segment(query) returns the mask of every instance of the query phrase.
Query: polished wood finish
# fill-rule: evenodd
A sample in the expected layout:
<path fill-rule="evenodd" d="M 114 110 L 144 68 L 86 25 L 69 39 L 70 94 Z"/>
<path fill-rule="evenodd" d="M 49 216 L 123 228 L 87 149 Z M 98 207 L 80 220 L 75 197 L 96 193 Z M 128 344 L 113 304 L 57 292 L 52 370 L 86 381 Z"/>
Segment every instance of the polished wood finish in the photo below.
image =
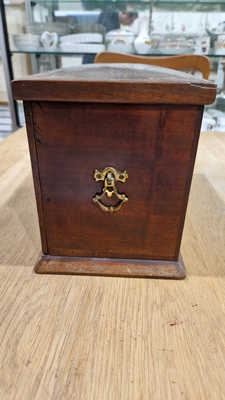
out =
<path fill-rule="evenodd" d="M 204 79 L 208 79 L 210 71 L 210 62 L 207 56 L 199 55 L 190 54 L 192 55 L 167 56 L 158 57 L 150 56 L 140 56 L 128 54 L 111 52 L 102 52 L 97 54 L 94 61 L 96 63 L 138 63 L 142 64 L 159 66 L 176 70 L 187 70 L 192 72 L 196 70 L 201 72 Z"/>
<path fill-rule="evenodd" d="M 102 276 L 138 278 L 161 278 L 182 279 L 186 277 L 186 272 L 181 256 L 179 261 L 170 261 L 138 260 L 120 259 L 98 258 L 72 257 L 61 257 L 45 255 L 47 256 L 42 256 L 35 267 L 35 271 L 38 273 L 67 274 L 79 275 Z"/>
<path fill-rule="evenodd" d="M 42 250 L 44 254 L 48 253 L 47 242 L 45 222 L 43 206 L 42 192 L 39 169 L 38 166 L 38 157 L 37 150 L 35 142 L 35 131 L 36 127 L 34 124 L 31 103 L 29 102 L 24 102 L 24 110 L 26 122 L 28 138 L 29 149 L 30 153 L 32 170 L 36 199 L 37 206 L 39 219 L 40 230 L 42 243 Z"/>
<path fill-rule="evenodd" d="M 44 256 L 37 269 L 38 272 L 53 272 L 55 263 L 55 274 L 62 270 L 62 258 L 58 269 L 58 257 L 64 257 L 65 264 L 64 273 L 76 273 L 83 270 L 84 259 L 81 263 L 80 257 L 95 259 L 87 263 L 86 273 L 112 274 L 124 276 L 124 263 L 131 264 L 132 275 L 137 276 L 156 277 L 172 277 L 183 278 L 185 274 L 183 266 L 178 262 L 183 228 L 199 135 L 203 110 L 203 105 L 190 105 L 182 104 L 183 89 L 189 81 L 189 91 L 193 91 L 193 102 L 200 98 L 199 104 L 203 104 L 209 92 L 215 91 L 215 86 L 206 81 L 197 79 L 194 84 L 187 75 L 173 71 L 136 65 L 123 67 L 117 66 L 90 69 L 84 81 L 84 72 L 76 68 L 58 72 L 58 81 L 55 85 L 55 93 L 57 101 L 25 101 L 25 111 L 40 225 L 44 254 L 50 256 L 50 260 Z M 75 83 L 84 82 L 88 86 L 92 80 L 99 80 L 98 73 L 103 72 L 101 79 L 106 85 L 123 82 L 125 88 L 133 81 L 136 85 L 143 80 L 150 91 L 156 82 L 161 89 L 155 98 L 155 104 L 142 104 L 144 100 L 143 92 L 141 105 L 136 98 L 134 104 L 108 103 L 109 93 L 105 97 L 105 103 L 89 102 L 61 102 L 57 97 L 59 90 L 63 91 L 65 82 Z M 103 182 L 94 180 L 94 170 L 103 170 L 107 167 L 112 167 L 119 171 L 127 170 L 128 178 L 125 183 L 117 182 L 118 192 L 124 194 L 128 200 L 118 212 L 103 212 L 92 199 L 102 191 Z M 180 94 L 180 101 L 176 104 L 158 104 L 157 100 L 162 98 L 171 83 L 177 84 L 177 95 Z M 39 74 L 25 82 L 20 80 L 21 96 L 26 97 L 27 91 L 39 83 Z M 103 204 L 115 206 L 118 200 L 114 195 L 113 199 L 104 197 Z M 48 85 L 57 74 L 46 74 L 46 95 L 51 97 L 47 89 Z M 104 266 L 104 261 L 99 262 L 99 258 L 113 260 Z M 170 97 L 172 103 L 175 98 L 173 92 Z M 115 259 L 115 269 L 111 268 Z"/>
<path fill-rule="evenodd" d="M 34 158 L 34 166 L 39 169 L 42 198 L 39 209 L 45 216 L 48 252 L 49 255 L 147 259 L 178 261 L 181 237 L 201 122 L 202 106 L 158 106 L 84 104 L 60 103 L 42 102 L 40 107 L 35 101 L 32 105 L 32 112 L 35 123 L 34 133 L 38 162 Z M 93 176 L 94 168 L 103 169 L 108 165 L 113 166 L 122 171 L 126 169 L 129 175 L 127 182 L 117 187 L 128 196 L 128 201 L 117 213 L 104 213 L 92 200 L 93 196 L 101 191 L 102 182 L 95 183 Z M 97 152 L 93 150 L 97 144 Z"/>
<path fill-rule="evenodd" d="M 14 98 L 18 100 L 78 102 L 116 103 L 155 104 L 190 104 L 200 105 L 210 104 L 215 100 L 216 87 L 213 83 L 182 72 L 157 67 L 138 64 L 120 64 L 92 64 L 52 71 L 41 74 L 33 75 L 18 79 L 12 82 L 12 87 Z"/>
<path fill-rule="evenodd" d="M 225 310 L 224 306 L 225 214 L 225 133 L 206 132 L 201 134 L 190 195 L 181 248 L 187 270 L 188 278 L 180 281 L 118 278 L 86 276 L 60 276 L 35 274 L 33 269 L 41 249 L 39 230 L 26 134 L 24 127 L 0 143 L 0 273 L 1 279 L 0 302 L 1 306 L 0 343 L 0 356 L 1 374 L 0 399 L 25 400 L 58 400 L 75 398 L 81 400 L 119 400 L 150 400 L 166 399 L 223 400 L 225 375 Z"/>

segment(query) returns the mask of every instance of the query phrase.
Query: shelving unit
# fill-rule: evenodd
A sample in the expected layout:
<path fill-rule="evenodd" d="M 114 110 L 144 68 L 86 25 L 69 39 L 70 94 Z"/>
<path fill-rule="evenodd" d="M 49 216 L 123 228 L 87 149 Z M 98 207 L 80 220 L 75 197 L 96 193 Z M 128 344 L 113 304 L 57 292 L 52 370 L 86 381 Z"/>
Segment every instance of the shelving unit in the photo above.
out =
<path fill-rule="evenodd" d="M 19 125 L 18 110 L 15 102 L 12 96 L 10 81 L 11 81 L 13 77 L 13 73 L 12 68 L 10 56 L 10 51 L 7 33 L 7 26 L 6 22 L 4 6 L 2 1 L 0 1 L 0 42 L 1 58 L 3 69 L 6 87 L 8 106 L 9 106 L 10 116 L 12 123 L 12 130 L 16 130 Z"/>
<path fill-rule="evenodd" d="M 8 31 L 10 34 L 5 40 L 5 44 L 8 39 L 9 47 L 8 62 L 12 63 L 12 68 L 15 78 L 32 73 L 37 73 L 41 66 L 52 69 L 62 66 L 63 63 L 69 62 L 82 63 L 82 57 L 85 53 L 79 52 L 60 51 L 58 48 L 54 51 L 46 51 L 43 47 L 38 51 L 20 51 L 14 47 L 12 37 L 12 33 L 25 33 L 25 26 L 27 22 L 36 21 L 38 22 L 60 20 L 72 20 L 78 23 L 83 23 L 88 21 L 92 24 L 102 10 L 119 11 L 133 11 L 139 14 L 149 15 L 150 4 L 152 6 L 153 24 L 153 34 L 158 34 L 163 33 L 164 35 L 178 33 L 190 36 L 197 34 L 199 28 L 199 35 L 203 35 L 205 26 L 209 24 L 211 29 L 219 21 L 225 20 L 225 1 L 209 1 L 205 0 L 197 1 L 158 1 L 148 1 L 121 0 L 117 1 L 107 0 L 97 0 L 93 1 L 87 0 L 36 0 L 35 5 L 29 0 L 14 0 L 14 4 L 9 0 L 5 0 L 5 3 L 13 4 L 20 8 L 21 16 Z M 212 49 L 207 55 L 211 61 L 213 72 L 210 78 L 214 79 L 217 71 L 217 65 L 221 56 L 215 55 Z M 186 19 L 190 20 L 190 14 L 193 21 L 200 21 L 195 23 L 190 30 L 182 31 L 176 28 L 180 23 Z M 163 56 L 166 54 L 150 54 L 156 56 Z M 9 5 L 5 5 L 6 12 Z M 9 24 L 10 18 L 7 21 Z M 94 53 L 87 53 L 90 55 Z"/>

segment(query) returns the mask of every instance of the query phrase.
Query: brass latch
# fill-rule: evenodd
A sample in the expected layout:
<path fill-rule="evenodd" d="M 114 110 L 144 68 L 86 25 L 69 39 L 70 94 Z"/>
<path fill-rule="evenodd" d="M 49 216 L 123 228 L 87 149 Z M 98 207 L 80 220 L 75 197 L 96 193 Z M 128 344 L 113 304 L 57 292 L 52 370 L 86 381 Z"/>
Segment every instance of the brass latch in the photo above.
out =
<path fill-rule="evenodd" d="M 108 212 L 114 212 L 120 210 L 122 204 L 128 201 L 128 198 L 123 194 L 119 193 L 116 185 L 116 181 L 125 182 L 128 177 L 126 170 L 122 172 L 118 171 L 112 167 L 107 167 L 103 170 L 99 170 L 95 169 L 94 176 L 95 182 L 104 181 L 102 192 L 100 194 L 96 194 L 93 198 L 93 202 L 97 203 L 103 211 Z M 104 195 L 110 198 L 114 195 L 119 199 L 119 203 L 115 206 L 107 206 L 100 202 Z"/>

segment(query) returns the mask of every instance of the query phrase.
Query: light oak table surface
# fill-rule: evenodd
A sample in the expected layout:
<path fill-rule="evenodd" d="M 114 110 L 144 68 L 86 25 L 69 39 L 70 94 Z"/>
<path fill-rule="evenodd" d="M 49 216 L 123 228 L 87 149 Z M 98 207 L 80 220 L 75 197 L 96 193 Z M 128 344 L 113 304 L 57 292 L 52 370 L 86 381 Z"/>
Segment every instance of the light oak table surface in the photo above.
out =
<path fill-rule="evenodd" d="M 187 278 L 181 281 L 145 279 L 47 275 L 36 275 L 33 268 L 40 251 L 40 240 L 26 135 L 24 127 L 0 143 L 0 351 L 0 400 L 64 400 L 187 400 L 225 400 L 225 394 L 225 159 L 225 133 L 202 133 L 193 178 L 181 249 L 187 272 Z"/>

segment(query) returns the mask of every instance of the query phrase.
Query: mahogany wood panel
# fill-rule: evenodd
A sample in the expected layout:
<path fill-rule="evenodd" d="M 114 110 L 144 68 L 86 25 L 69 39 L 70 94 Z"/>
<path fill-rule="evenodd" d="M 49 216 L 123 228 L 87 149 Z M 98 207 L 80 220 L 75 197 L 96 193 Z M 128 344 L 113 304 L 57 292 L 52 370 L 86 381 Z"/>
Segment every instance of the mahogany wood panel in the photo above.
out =
<path fill-rule="evenodd" d="M 162 261 L 144 260 L 108 259 L 101 258 L 69 257 L 42 256 L 35 268 L 36 273 L 53 274 L 62 274 L 85 275 L 99 276 L 103 275 L 106 276 L 121 277 L 144 278 L 160 278 L 183 279 L 186 277 L 186 273 L 181 256 L 179 261 Z"/>
<path fill-rule="evenodd" d="M 78 102 L 117 103 L 154 104 L 210 104 L 214 101 L 216 93 L 216 85 L 210 82 L 185 73 L 164 68 L 139 64 L 117 64 L 95 64 L 52 71 L 42 74 L 33 75 L 13 81 L 12 86 L 14 98 L 22 100 Z"/>
<path fill-rule="evenodd" d="M 50 255 L 124 258 L 166 260 L 178 260 L 180 244 L 199 132 L 202 113 L 202 106 L 168 106 L 93 104 L 38 102 L 33 102 L 32 106 L 35 130 L 35 137 L 38 159 L 49 253 Z M 112 166 L 119 170 L 127 170 L 129 177 L 126 183 L 118 183 L 119 191 L 126 194 L 129 200 L 117 213 L 105 213 L 92 201 L 92 197 L 101 190 L 102 183 L 95 183 L 93 177 L 94 168 L 103 169 L 107 166 Z"/>
<path fill-rule="evenodd" d="M 24 109 L 28 139 L 29 150 L 30 152 L 32 172 L 35 192 L 37 208 L 38 212 L 39 223 L 41 236 L 42 245 L 42 249 L 44 254 L 48 253 L 47 242 L 44 217 L 42 201 L 42 191 L 39 173 L 38 163 L 37 150 L 35 140 L 35 123 L 33 119 L 31 103 L 25 101 L 23 105 L 24 105 Z"/>

